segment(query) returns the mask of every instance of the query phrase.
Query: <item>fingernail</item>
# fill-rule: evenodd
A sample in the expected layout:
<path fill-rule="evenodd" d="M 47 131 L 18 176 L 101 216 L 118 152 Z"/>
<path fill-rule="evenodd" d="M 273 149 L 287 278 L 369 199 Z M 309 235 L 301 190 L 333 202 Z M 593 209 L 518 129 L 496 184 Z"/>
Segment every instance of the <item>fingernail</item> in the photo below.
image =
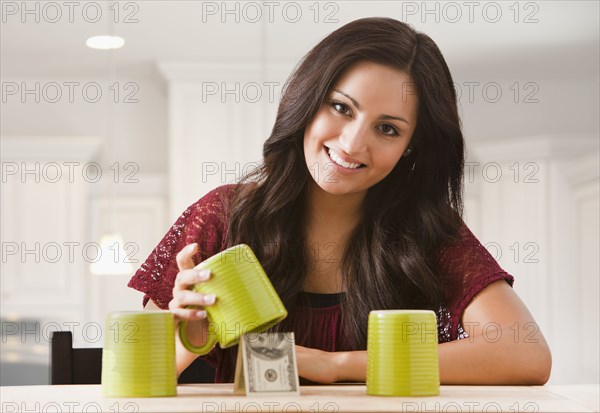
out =
<path fill-rule="evenodd" d="M 205 281 L 209 279 L 210 275 L 210 270 L 208 269 L 202 269 L 204 270 L 200 270 L 198 274 L 198 280 L 203 281 Z"/>
<path fill-rule="evenodd" d="M 198 243 L 194 243 L 190 244 L 185 248 L 187 253 L 190 253 L 196 248 L 197 244 Z"/>
<path fill-rule="evenodd" d="M 207 314 L 205 310 L 201 310 L 196 313 L 196 316 L 203 318 L 204 318 L 208 315 Z"/>
<path fill-rule="evenodd" d="M 215 300 L 216 300 L 216 296 L 213 294 L 209 294 L 204 296 L 204 300 L 203 300 L 206 305 L 209 305 L 214 304 Z"/>

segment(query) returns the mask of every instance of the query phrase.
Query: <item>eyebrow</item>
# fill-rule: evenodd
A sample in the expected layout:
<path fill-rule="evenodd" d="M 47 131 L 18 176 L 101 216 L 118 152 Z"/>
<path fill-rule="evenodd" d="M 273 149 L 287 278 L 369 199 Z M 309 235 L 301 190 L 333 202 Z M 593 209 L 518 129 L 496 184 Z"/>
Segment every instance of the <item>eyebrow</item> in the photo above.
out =
<path fill-rule="evenodd" d="M 378 118 L 387 120 L 390 119 L 398 120 L 404 122 L 409 125 L 411 124 L 405 119 L 401 117 L 383 114 Z M 343 95 L 352 101 L 352 102 L 356 107 L 356 108 L 360 110 L 360 106 L 358 102 L 352 97 L 346 93 L 340 90 L 336 89 L 332 90 Z"/>

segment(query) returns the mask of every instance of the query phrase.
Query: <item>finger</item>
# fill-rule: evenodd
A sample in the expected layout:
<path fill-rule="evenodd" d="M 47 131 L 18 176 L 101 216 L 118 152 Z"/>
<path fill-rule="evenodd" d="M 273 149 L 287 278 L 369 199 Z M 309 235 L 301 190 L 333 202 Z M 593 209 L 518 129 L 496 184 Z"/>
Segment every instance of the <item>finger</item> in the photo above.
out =
<path fill-rule="evenodd" d="M 215 303 L 216 299 L 215 294 L 205 294 L 193 292 L 194 291 L 184 290 L 175 295 L 172 301 L 174 307 L 181 308 L 185 306 L 209 306 Z"/>
<path fill-rule="evenodd" d="M 194 244 L 189 244 L 178 253 L 176 257 L 177 264 L 180 271 L 187 269 L 192 269 L 195 265 L 192 258 L 196 252 L 198 247 L 198 243 L 192 243 Z"/>
<path fill-rule="evenodd" d="M 210 270 L 208 269 L 199 270 L 193 269 L 187 269 L 179 272 L 176 277 L 173 290 L 174 294 L 179 291 L 187 289 L 191 286 L 197 283 L 207 281 L 210 277 Z"/>
<path fill-rule="evenodd" d="M 199 320 L 206 319 L 207 315 L 205 310 L 193 309 L 176 308 L 171 311 L 177 320 Z"/>

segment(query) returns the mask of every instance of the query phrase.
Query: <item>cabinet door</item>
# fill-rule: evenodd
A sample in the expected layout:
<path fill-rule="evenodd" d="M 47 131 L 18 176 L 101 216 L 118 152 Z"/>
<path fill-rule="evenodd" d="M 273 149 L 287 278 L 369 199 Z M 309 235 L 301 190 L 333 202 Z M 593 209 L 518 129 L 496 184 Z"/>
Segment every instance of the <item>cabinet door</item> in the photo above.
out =
<path fill-rule="evenodd" d="M 99 239 L 101 235 L 110 232 L 112 226 L 116 227 L 122 237 L 123 246 L 109 251 L 116 254 L 118 250 L 123 256 L 112 255 L 111 258 L 131 264 L 131 273 L 118 275 L 91 275 L 89 287 L 86 292 L 88 297 L 86 301 L 90 321 L 103 325 L 106 316 L 110 311 L 142 310 L 142 293 L 126 286 L 135 271 L 140 267 L 162 238 L 169 228 L 170 224 L 166 223 L 166 202 L 163 194 L 143 194 L 136 197 L 121 195 L 112 200 L 105 196 L 92 196 L 91 201 L 91 233 L 94 239 Z"/>
<path fill-rule="evenodd" d="M 82 313 L 83 298 L 81 293 L 84 289 L 87 270 L 85 264 L 86 245 L 86 196 L 88 183 L 64 178 L 57 180 L 43 173 L 46 163 L 39 161 L 11 162 L 20 171 L 16 175 L 3 176 L 1 196 L 1 222 L 2 254 L 1 267 L 2 295 L 1 306 L 2 314 L 14 318 L 54 318 L 71 319 Z M 33 171 L 25 175 L 24 171 Z"/>

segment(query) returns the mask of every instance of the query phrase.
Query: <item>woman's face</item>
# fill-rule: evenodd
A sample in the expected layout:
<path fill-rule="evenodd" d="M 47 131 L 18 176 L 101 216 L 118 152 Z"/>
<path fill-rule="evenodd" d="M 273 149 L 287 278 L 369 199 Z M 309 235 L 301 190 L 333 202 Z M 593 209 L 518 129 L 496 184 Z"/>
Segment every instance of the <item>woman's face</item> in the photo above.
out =
<path fill-rule="evenodd" d="M 367 61 L 352 65 L 341 77 L 324 103 L 306 128 L 304 135 L 304 148 L 305 158 L 309 171 L 317 185 L 328 193 L 336 195 L 354 194 L 365 192 L 386 177 L 393 169 L 408 146 L 416 126 L 418 102 L 409 76 L 399 70 Z"/>

